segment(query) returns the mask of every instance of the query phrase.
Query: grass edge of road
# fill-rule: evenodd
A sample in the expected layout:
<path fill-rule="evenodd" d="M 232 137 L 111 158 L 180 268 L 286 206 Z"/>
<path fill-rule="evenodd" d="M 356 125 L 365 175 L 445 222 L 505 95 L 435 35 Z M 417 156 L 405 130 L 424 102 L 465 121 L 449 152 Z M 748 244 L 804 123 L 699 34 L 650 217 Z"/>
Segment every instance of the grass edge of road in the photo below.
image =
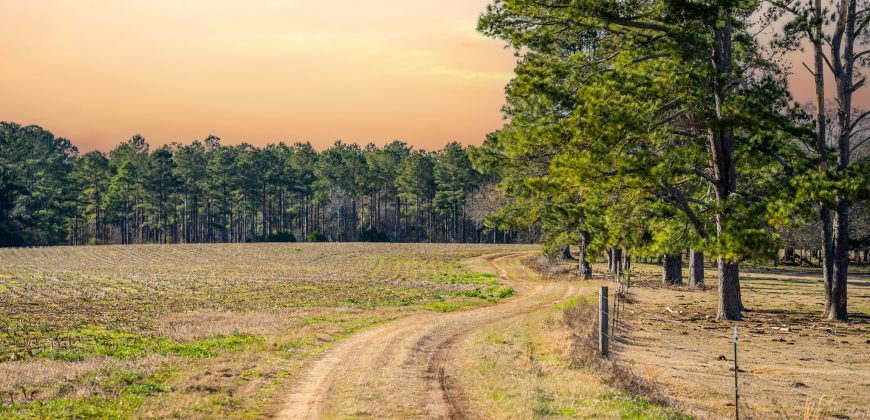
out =
<path fill-rule="evenodd" d="M 460 382 L 472 406 L 477 407 L 481 418 L 577 417 L 664 418 L 691 418 L 661 400 L 651 401 L 643 390 L 627 384 L 625 375 L 635 375 L 630 372 L 622 372 L 618 378 L 613 377 L 606 362 L 598 363 L 591 359 L 600 357 L 588 354 L 578 358 L 577 351 L 588 351 L 585 334 L 571 330 L 578 327 L 573 319 L 566 322 L 565 316 L 576 315 L 595 298 L 597 282 L 581 283 L 581 295 L 559 304 L 529 314 L 492 324 L 476 331 L 467 338 L 458 355 Z M 596 318 L 584 320 L 586 324 L 597 325 Z"/>

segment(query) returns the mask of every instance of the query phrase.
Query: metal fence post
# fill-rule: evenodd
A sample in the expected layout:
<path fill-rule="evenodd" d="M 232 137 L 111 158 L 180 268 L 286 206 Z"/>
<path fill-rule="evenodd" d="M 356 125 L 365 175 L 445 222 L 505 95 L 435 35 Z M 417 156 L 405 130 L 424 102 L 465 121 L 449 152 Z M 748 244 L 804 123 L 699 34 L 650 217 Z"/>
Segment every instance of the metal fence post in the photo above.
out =
<path fill-rule="evenodd" d="M 599 324 L 600 328 L 599 335 L 599 350 L 603 356 L 609 356 L 608 335 L 608 287 L 604 286 L 601 286 L 600 291 L 600 296 L 599 309 L 600 317 Z"/>
<path fill-rule="evenodd" d="M 736 324 L 733 328 L 733 337 L 734 359 L 734 377 L 735 399 L 735 419 L 739 420 L 739 403 L 738 380 L 738 371 L 737 348 L 737 343 L 738 339 L 737 330 Z"/>

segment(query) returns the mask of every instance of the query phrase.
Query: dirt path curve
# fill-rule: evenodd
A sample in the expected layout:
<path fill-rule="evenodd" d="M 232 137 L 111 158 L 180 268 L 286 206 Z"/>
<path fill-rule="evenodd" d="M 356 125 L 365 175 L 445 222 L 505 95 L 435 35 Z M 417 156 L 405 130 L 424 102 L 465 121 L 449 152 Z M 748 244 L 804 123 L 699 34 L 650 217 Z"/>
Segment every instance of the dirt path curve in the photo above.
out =
<path fill-rule="evenodd" d="M 476 309 L 445 314 L 428 313 L 402 319 L 356 334 L 332 347 L 300 374 L 278 417 L 290 419 L 333 417 L 393 417 L 460 418 L 469 417 L 472 412 L 461 391 L 452 379 L 451 353 L 461 338 L 478 328 L 495 322 L 529 313 L 564 301 L 577 294 L 580 288 L 574 283 L 533 281 L 519 261 L 526 253 L 484 257 L 491 270 L 517 291 L 516 296 L 500 304 Z"/>

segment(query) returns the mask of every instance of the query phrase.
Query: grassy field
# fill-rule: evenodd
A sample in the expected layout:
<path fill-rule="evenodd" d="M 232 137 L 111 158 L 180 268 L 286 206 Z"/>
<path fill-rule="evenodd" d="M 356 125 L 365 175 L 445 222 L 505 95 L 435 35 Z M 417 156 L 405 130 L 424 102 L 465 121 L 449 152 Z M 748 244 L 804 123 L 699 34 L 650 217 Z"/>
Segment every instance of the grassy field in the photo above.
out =
<path fill-rule="evenodd" d="M 467 261 L 475 256 L 537 249 L 517 246 L 346 244 L 240 244 L 212 245 L 72 247 L 0 250 L 0 417 L 110 417 L 251 418 L 274 412 L 296 376 L 310 359 L 352 333 L 383 322 L 425 311 L 444 312 L 501 301 L 514 292 L 490 272 Z M 633 282 L 620 313 L 612 347 L 615 363 L 635 371 L 641 381 L 671 403 L 668 409 L 614 385 L 608 368 L 577 358 L 577 337 L 562 319 L 572 302 L 489 325 L 471 334 L 458 349 L 462 388 L 473 407 L 490 417 L 672 417 L 725 418 L 733 416 L 733 361 L 730 322 L 715 322 L 716 282 L 714 268 L 707 267 L 707 288 L 661 287 L 659 266 L 634 263 Z M 866 391 L 870 383 L 870 278 L 865 269 L 855 269 L 850 281 L 850 323 L 820 321 L 822 290 L 818 270 L 743 266 L 743 299 L 749 311 L 739 325 L 741 418 L 808 417 L 867 418 L 870 405 Z M 557 280 L 573 279 L 571 272 L 555 271 L 532 257 L 528 263 Z M 582 283 L 583 299 L 594 304 L 597 287 L 605 279 Z M 533 268 L 525 268 L 511 275 L 535 277 Z"/>
<path fill-rule="evenodd" d="M 0 250 L 0 378 L 0 417 L 85 416 L 255 417 L 266 410 L 306 360 L 353 331 L 419 311 L 446 311 L 498 301 L 511 295 L 511 289 L 500 284 L 494 275 L 473 273 L 461 261 L 483 254 L 530 249 L 519 247 L 462 245 L 314 244 L 234 244 L 228 245 L 190 245 L 71 247 Z"/>

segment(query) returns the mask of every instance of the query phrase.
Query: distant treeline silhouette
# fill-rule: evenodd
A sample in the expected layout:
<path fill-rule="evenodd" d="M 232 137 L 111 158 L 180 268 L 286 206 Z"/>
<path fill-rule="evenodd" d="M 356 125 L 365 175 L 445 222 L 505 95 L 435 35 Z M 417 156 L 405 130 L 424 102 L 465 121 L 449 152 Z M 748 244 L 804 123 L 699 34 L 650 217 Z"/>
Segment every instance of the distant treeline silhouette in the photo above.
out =
<path fill-rule="evenodd" d="M 468 155 L 474 151 L 454 142 L 435 152 L 418 151 L 397 140 L 381 148 L 371 144 L 364 147 L 339 141 L 320 153 L 308 143 L 272 144 L 260 149 L 249 144 L 225 145 L 215 136 L 187 144 L 175 143 L 152 149 L 143 137 L 136 135 L 107 152 L 95 151 L 81 154 L 69 140 L 56 137 L 41 127 L 4 122 L 0 124 L 0 246 L 279 241 L 362 241 L 501 242 L 518 240 L 517 233 L 484 228 L 484 218 L 499 205 L 498 192 L 491 186 L 497 181 L 475 170 Z"/>

